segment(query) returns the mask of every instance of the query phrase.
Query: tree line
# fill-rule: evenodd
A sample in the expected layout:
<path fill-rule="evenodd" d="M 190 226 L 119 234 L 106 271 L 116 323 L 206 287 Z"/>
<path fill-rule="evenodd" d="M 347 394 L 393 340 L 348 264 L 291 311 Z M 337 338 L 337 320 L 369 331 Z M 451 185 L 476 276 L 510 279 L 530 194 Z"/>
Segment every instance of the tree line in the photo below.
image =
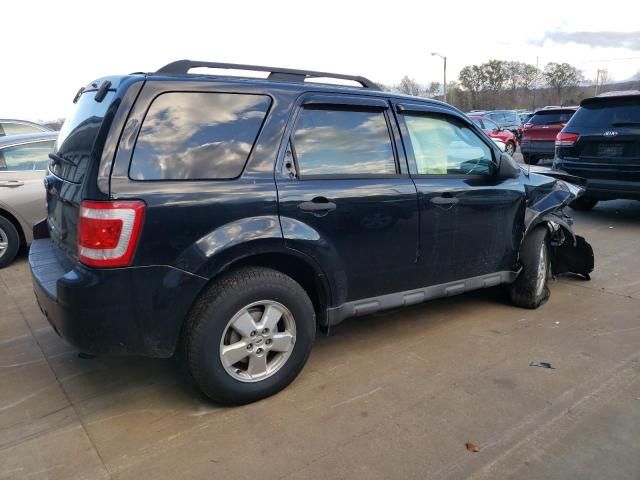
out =
<path fill-rule="evenodd" d="M 593 87 L 590 91 L 584 88 L 587 84 L 581 71 L 571 64 L 550 62 L 541 69 L 534 65 L 522 62 L 493 59 L 481 64 L 465 66 L 459 73 L 457 81 L 447 82 L 447 102 L 463 110 L 509 108 L 533 109 L 546 105 L 576 105 L 583 97 L 594 95 Z M 384 89 L 412 95 L 442 99 L 442 82 L 432 82 L 424 86 L 405 75 L 397 86 L 383 86 Z M 599 70 L 597 82 L 601 86 L 609 83 L 613 80 L 606 70 Z"/>

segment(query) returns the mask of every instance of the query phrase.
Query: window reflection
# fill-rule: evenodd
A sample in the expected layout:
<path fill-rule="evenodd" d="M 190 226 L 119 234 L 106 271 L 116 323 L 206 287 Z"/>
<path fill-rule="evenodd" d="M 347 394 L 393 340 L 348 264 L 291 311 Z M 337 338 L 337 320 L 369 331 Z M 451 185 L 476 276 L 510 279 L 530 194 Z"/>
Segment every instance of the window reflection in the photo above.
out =
<path fill-rule="evenodd" d="M 293 137 L 293 142 L 300 175 L 355 174 L 395 174 L 396 170 L 391 142 L 385 117 L 382 112 L 313 109 L 304 109 Z"/>
<path fill-rule="evenodd" d="M 462 124 L 458 125 L 442 117 L 435 117 L 420 115 L 405 115 L 406 122 L 413 151 L 419 174 L 480 174 L 487 175 L 492 173 L 492 156 L 490 148 L 470 129 Z"/>
<path fill-rule="evenodd" d="M 130 171 L 130 178 L 137 180 L 161 180 L 220 179 L 235 178 L 241 173 L 270 104 L 269 96 L 257 95 L 188 92 L 172 92 L 160 95 L 153 102 L 143 122 L 136 145 Z"/>
<path fill-rule="evenodd" d="M 0 150 L 0 171 L 46 170 L 49 161 L 48 154 L 52 152 L 54 144 L 54 140 L 45 142 L 37 142 L 13 146 Z"/>

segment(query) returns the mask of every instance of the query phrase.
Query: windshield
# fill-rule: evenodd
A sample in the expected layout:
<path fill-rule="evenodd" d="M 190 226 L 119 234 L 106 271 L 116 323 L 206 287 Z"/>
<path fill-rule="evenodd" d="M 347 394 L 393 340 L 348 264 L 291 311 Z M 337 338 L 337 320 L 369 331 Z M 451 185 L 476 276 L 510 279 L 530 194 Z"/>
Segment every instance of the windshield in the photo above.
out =
<path fill-rule="evenodd" d="M 75 105 L 72 113 L 65 121 L 60 131 L 56 144 L 56 153 L 58 160 L 50 162 L 50 169 L 52 173 L 59 177 L 72 182 L 81 183 L 87 170 L 95 142 L 107 111 L 115 95 L 115 91 L 109 91 L 104 99 L 100 103 L 95 100 L 96 91 L 90 91 L 82 94 Z"/>
<path fill-rule="evenodd" d="M 529 121 L 530 124 L 535 125 L 549 125 L 554 124 L 567 123 L 574 113 L 574 110 L 548 110 L 546 111 L 542 111 L 535 113 Z"/>
<path fill-rule="evenodd" d="M 636 125 L 640 124 L 640 97 L 636 98 L 616 99 L 609 99 L 588 104 L 580 108 L 571 120 L 571 126 L 581 128 L 605 128 L 629 125 Z"/>

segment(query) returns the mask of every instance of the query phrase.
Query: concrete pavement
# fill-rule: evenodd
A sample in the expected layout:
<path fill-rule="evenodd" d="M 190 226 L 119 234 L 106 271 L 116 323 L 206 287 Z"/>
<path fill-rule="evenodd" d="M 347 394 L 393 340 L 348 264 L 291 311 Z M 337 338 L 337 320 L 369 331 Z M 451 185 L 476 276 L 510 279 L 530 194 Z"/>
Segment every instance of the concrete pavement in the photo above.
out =
<path fill-rule="evenodd" d="M 25 257 L 0 272 L 0 479 L 127 479 L 150 478 L 304 479 L 473 478 L 484 479 L 599 478 L 640 479 L 640 261 L 637 254 L 640 231 L 640 202 L 603 202 L 592 212 L 575 214 L 577 231 L 587 237 L 596 250 L 596 270 L 590 283 L 569 277 L 551 282 L 551 300 L 537 311 L 521 310 L 508 304 L 501 289 L 486 290 L 379 315 L 349 320 L 327 337 L 318 337 L 311 359 L 298 379 L 281 394 L 246 407 L 224 408 L 207 401 L 185 381 L 174 361 L 136 358 L 82 359 L 52 331 L 35 304 Z M 550 362 L 556 369 L 530 367 L 530 362 Z M 466 441 L 481 447 L 477 454 L 465 449 Z"/>

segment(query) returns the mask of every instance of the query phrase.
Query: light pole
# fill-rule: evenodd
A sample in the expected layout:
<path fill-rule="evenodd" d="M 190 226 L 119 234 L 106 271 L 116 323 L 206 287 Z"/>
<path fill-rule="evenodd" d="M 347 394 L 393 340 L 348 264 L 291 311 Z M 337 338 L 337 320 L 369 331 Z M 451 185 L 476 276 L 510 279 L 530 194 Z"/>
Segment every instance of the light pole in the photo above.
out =
<path fill-rule="evenodd" d="M 443 59 L 443 64 L 444 68 L 443 69 L 444 74 L 443 91 L 443 95 L 444 101 L 446 104 L 447 100 L 447 86 L 446 75 L 447 57 L 440 54 L 436 52 L 432 52 L 430 56 L 438 56 Z"/>

